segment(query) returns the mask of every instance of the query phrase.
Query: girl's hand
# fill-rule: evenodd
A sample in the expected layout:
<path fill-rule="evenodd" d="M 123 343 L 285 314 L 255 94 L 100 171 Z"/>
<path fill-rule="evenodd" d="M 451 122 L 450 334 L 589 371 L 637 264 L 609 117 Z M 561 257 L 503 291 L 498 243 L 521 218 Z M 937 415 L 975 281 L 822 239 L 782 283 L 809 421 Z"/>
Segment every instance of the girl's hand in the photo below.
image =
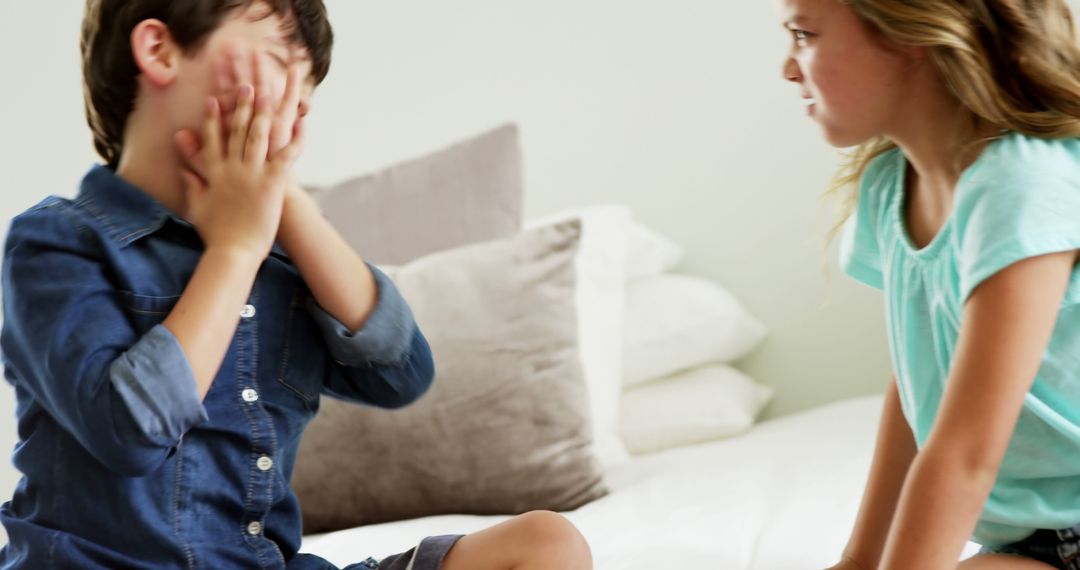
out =
<path fill-rule="evenodd" d="M 237 89 L 236 106 L 225 136 L 220 105 L 216 97 L 208 98 L 207 115 L 202 131 L 201 162 L 203 166 L 203 176 L 188 170 L 182 171 L 187 202 L 187 217 L 195 227 L 208 249 L 229 248 L 242 254 L 265 258 L 273 244 L 280 220 L 285 191 L 290 179 L 291 166 L 302 150 L 303 132 L 300 128 L 287 144 L 274 152 L 270 152 L 271 130 L 275 115 L 266 94 L 245 83 Z"/>

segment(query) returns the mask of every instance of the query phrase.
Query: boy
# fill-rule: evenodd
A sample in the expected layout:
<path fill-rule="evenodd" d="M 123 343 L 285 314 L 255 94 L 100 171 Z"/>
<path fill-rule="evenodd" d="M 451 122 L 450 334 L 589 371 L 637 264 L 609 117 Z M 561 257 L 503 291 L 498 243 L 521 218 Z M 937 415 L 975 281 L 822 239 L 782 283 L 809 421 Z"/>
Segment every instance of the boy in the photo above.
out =
<path fill-rule="evenodd" d="M 301 536 L 300 508 L 288 484 L 302 430 L 316 411 L 320 393 L 389 408 L 407 405 L 428 389 L 434 373 L 430 350 L 393 283 L 351 251 L 293 180 L 291 169 L 302 148 L 302 121 L 312 89 L 327 75 L 332 35 L 321 0 L 87 0 L 82 42 L 86 106 L 96 148 L 107 163 L 89 171 L 75 200 L 50 198 L 13 220 L 6 245 L 3 271 L 5 376 L 16 389 L 20 441 L 13 459 L 24 475 L 13 498 L 0 509 L 10 542 L 0 552 L 1 568 L 334 568 L 318 557 L 298 553 Z M 587 544 L 566 520 L 552 513 L 529 513 L 473 535 L 429 537 L 407 553 L 349 567 L 381 570 L 591 568 Z"/>

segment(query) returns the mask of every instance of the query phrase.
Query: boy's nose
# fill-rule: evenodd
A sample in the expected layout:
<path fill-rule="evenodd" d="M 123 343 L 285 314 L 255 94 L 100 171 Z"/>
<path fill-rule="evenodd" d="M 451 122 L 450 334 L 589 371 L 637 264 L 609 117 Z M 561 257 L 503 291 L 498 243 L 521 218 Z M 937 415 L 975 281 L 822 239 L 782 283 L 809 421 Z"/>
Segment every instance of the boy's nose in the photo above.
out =
<path fill-rule="evenodd" d="M 798 83 L 802 80 L 801 72 L 797 63 L 794 58 L 789 56 L 784 62 L 782 69 L 783 78 L 789 81 Z"/>

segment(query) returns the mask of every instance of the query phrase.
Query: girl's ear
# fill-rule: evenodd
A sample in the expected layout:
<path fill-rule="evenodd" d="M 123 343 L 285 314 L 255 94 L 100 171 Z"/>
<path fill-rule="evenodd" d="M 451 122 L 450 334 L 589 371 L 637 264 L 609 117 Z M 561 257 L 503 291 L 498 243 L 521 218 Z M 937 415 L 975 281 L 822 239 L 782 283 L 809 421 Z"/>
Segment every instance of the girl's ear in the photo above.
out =
<path fill-rule="evenodd" d="M 164 23 L 156 19 L 150 19 L 140 22 L 133 30 L 130 38 L 132 52 L 136 64 L 144 78 L 152 84 L 160 87 L 170 84 L 177 76 L 182 53 L 179 47 L 174 41 L 168 28 Z"/>
<path fill-rule="evenodd" d="M 920 46 L 916 46 L 907 48 L 908 56 L 913 59 L 922 61 L 929 58 L 930 52 L 928 48 Z"/>

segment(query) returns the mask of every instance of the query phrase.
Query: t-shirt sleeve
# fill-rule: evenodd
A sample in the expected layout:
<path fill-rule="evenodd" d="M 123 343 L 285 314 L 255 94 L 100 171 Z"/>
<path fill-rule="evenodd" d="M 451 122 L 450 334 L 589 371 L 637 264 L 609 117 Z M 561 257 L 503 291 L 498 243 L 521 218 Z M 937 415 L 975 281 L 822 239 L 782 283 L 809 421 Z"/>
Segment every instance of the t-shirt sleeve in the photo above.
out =
<path fill-rule="evenodd" d="M 840 264 L 845 273 L 856 280 L 874 288 L 883 289 L 883 278 L 876 235 L 867 228 L 865 223 L 860 223 L 857 210 L 846 220 L 842 229 L 840 245 Z"/>
<path fill-rule="evenodd" d="M 855 208 L 842 227 L 839 248 L 839 264 L 843 271 L 856 280 L 879 290 L 884 288 L 884 281 L 882 269 L 882 249 L 879 242 L 879 228 L 882 217 L 881 207 L 883 203 L 882 184 L 889 184 L 888 170 L 891 154 L 877 158 L 867 169 L 859 185 L 859 192 Z"/>
<path fill-rule="evenodd" d="M 956 209 L 959 286 L 962 300 L 966 301 L 981 283 L 1007 267 L 1021 260 L 1042 255 L 1080 249 L 1080 164 L 1064 169 L 1059 164 L 1015 166 L 1004 173 L 1001 168 L 991 169 L 957 195 Z M 1080 302 L 1080 272 L 1074 269 L 1066 301 Z"/>

